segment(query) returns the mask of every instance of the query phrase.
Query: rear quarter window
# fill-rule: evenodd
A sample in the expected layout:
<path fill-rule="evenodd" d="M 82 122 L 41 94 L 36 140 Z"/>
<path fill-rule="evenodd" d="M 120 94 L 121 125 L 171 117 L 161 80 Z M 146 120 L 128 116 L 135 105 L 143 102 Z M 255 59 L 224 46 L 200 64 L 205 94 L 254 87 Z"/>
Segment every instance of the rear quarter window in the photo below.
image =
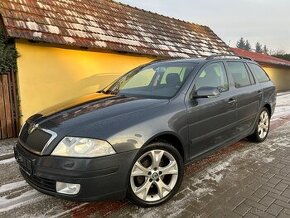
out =
<path fill-rule="evenodd" d="M 261 82 L 265 82 L 270 80 L 268 76 L 264 70 L 259 66 L 255 64 L 249 63 L 248 64 L 250 68 L 250 69 L 257 79 L 259 83 L 260 82 L 261 84 Z"/>

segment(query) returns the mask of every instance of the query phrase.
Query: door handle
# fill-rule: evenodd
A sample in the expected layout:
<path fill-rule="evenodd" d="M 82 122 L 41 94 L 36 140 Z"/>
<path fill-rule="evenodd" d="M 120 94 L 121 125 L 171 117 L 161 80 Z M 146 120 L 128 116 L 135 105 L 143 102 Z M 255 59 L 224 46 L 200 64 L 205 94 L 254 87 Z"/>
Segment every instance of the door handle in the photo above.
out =
<path fill-rule="evenodd" d="M 232 98 L 230 100 L 229 98 L 228 104 L 233 104 L 237 102 L 237 100 Z"/>

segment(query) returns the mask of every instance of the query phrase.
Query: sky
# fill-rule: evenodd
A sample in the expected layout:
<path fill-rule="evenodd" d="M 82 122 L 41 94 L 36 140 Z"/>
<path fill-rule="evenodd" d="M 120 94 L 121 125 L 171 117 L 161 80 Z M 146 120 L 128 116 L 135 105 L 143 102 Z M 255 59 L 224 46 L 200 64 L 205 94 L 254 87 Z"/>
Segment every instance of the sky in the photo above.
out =
<path fill-rule="evenodd" d="M 242 37 L 249 40 L 253 49 L 257 41 L 267 46 L 270 50 L 275 51 L 281 50 L 290 53 L 290 0 L 115 0 L 117 1 L 164 15 L 203 25 L 209 26 L 221 39 L 231 46 L 235 46 L 237 41 Z"/>

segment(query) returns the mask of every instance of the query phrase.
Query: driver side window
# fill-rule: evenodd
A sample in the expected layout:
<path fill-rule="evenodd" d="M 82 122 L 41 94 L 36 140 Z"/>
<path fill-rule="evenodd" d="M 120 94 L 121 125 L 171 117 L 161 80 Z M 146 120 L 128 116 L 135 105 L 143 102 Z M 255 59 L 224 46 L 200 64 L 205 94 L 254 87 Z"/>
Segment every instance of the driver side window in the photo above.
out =
<path fill-rule="evenodd" d="M 199 75 L 196 81 L 195 85 L 195 89 L 197 90 L 203 87 L 210 87 L 217 88 L 220 92 L 224 92 L 229 90 L 229 86 L 228 79 L 226 73 L 225 68 L 222 62 L 217 62 L 219 63 L 214 63 L 207 66 Z"/>

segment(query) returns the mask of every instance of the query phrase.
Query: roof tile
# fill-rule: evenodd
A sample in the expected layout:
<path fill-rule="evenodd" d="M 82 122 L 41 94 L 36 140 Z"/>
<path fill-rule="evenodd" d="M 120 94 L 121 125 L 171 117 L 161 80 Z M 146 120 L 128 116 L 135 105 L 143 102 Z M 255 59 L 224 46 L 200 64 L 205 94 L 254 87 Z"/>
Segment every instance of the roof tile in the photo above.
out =
<path fill-rule="evenodd" d="M 164 16 L 135 8 L 109 0 L 56 0 L 52 1 L 40 0 L 1 0 L 0 5 L 0 11 L 9 37 L 18 38 L 60 44 L 83 47 L 118 51 L 159 56 L 182 57 L 198 57 L 221 53 L 231 53 L 229 47 L 208 27 L 195 24 Z"/>
<path fill-rule="evenodd" d="M 272 64 L 277 65 L 290 67 L 290 61 L 285 60 L 268 55 L 265 55 L 265 54 L 248 51 L 238 48 L 231 48 L 231 49 L 235 54 L 239 56 L 244 57 L 250 58 L 257 62 L 268 64 Z"/>

